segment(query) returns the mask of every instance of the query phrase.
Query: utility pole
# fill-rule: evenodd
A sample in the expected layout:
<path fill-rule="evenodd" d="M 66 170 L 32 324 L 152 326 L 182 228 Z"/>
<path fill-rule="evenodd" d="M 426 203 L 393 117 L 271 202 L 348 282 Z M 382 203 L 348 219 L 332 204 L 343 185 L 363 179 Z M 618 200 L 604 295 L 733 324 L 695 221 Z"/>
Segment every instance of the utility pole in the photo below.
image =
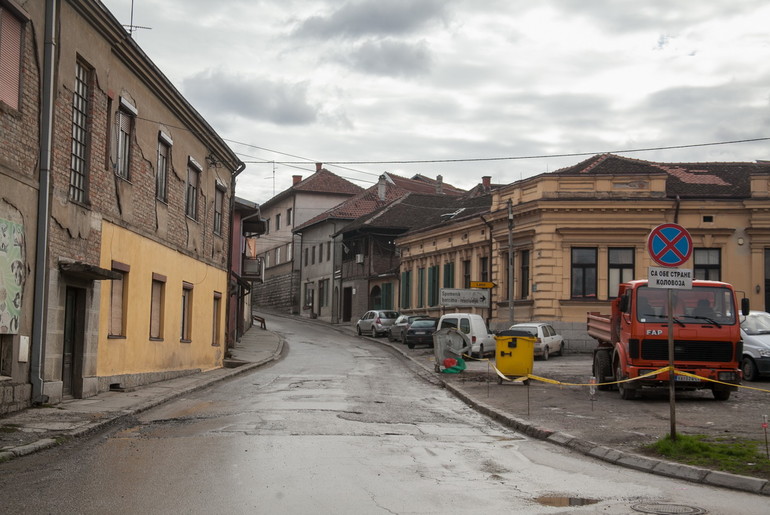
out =
<path fill-rule="evenodd" d="M 507 202 L 508 216 L 508 289 L 509 311 L 509 321 L 510 325 L 514 325 L 514 287 L 513 264 L 513 246 L 512 242 L 513 236 L 513 221 L 512 202 L 509 198 Z"/>

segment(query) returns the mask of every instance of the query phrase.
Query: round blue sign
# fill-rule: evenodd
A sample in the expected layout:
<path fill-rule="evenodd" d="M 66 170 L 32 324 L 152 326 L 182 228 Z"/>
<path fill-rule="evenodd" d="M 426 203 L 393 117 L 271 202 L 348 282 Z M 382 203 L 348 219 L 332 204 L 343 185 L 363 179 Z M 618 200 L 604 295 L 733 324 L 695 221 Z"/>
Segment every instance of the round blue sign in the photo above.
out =
<path fill-rule="evenodd" d="M 669 223 L 658 226 L 653 229 L 648 238 L 647 246 L 649 254 L 654 261 L 661 266 L 674 267 L 682 266 L 690 257 L 692 253 L 693 247 L 691 236 L 687 230 L 677 224 Z"/>

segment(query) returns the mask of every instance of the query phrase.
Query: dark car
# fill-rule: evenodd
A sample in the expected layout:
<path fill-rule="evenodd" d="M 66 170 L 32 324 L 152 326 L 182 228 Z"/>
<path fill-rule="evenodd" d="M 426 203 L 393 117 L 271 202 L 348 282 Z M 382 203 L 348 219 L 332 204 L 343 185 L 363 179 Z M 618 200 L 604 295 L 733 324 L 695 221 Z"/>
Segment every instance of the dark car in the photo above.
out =
<path fill-rule="evenodd" d="M 432 318 L 421 318 L 413 321 L 408 327 L 404 337 L 404 341 L 411 350 L 417 345 L 428 345 L 433 346 L 433 334 L 436 330 L 438 319 Z"/>
<path fill-rule="evenodd" d="M 430 318 L 424 315 L 400 315 L 396 320 L 393 325 L 388 328 L 388 341 L 399 341 L 405 344 L 404 337 L 408 326 L 415 320 L 422 318 Z"/>

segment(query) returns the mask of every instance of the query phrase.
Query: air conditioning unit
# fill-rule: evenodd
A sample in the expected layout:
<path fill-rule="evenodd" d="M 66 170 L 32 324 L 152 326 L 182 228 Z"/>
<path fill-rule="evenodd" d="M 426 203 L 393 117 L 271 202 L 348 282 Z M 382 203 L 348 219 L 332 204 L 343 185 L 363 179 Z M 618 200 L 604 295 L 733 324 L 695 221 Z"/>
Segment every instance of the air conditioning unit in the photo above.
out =
<path fill-rule="evenodd" d="M 355 262 L 361 264 L 365 263 L 364 262 L 364 255 L 362 254 L 356 254 L 355 257 Z"/>

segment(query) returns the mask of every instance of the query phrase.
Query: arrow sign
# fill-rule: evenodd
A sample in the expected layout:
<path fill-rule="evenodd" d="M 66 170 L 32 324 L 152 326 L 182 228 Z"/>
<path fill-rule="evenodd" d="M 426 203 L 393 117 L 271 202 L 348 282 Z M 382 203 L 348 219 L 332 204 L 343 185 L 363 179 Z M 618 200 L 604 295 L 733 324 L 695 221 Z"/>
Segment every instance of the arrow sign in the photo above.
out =
<path fill-rule="evenodd" d="M 492 282 L 472 281 L 470 283 L 470 287 L 473 288 L 490 289 L 496 286 L 496 284 Z"/>
<path fill-rule="evenodd" d="M 660 225 L 653 229 L 648 238 L 647 245 L 648 251 L 653 261 L 661 266 L 672 267 L 677 267 L 682 265 L 690 258 L 693 248 L 692 238 L 687 230 L 677 224 L 669 223 Z"/>
<path fill-rule="evenodd" d="M 458 289 L 442 288 L 440 291 L 440 297 L 439 301 L 440 305 L 447 307 L 488 307 L 488 300 L 489 298 L 487 293 L 472 289 Z"/>

